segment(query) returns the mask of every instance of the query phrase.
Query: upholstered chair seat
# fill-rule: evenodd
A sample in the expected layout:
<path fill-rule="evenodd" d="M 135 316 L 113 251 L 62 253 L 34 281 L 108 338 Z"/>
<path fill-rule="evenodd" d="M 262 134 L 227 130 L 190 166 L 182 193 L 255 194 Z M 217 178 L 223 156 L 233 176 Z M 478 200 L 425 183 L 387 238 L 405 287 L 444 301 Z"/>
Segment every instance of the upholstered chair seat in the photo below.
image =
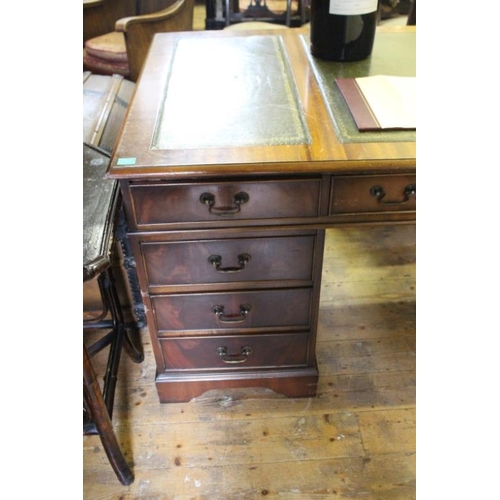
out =
<path fill-rule="evenodd" d="M 94 74 L 109 75 L 115 74 L 124 76 L 131 81 L 136 82 L 153 38 L 156 33 L 183 31 L 191 31 L 193 27 L 194 0 L 142 0 L 140 10 L 141 14 L 128 16 L 118 19 L 114 22 L 114 31 L 102 32 L 97 35 L 84 40 L 83 55 L 83 69 Z M 88 1 L 86 9 L 90 14 L 94 4 L 99 5 L 103 2 Z M 124 0 L 105 0 L 104 4 L 118 2 L 131 3 Z M 91 24 L 87 28 L 84 32 L 90 32 Z"/>
<path fill-rule="evenodd" d="M 115 31 L 91 39 L 85 42 L 84 46 L 83 59 L 84 70 L 92 71 L 92 73 L 108 75 L 118 74 L 125 77 L 129 76 L 130 72 L 127 55 L 124 33 Z"/>

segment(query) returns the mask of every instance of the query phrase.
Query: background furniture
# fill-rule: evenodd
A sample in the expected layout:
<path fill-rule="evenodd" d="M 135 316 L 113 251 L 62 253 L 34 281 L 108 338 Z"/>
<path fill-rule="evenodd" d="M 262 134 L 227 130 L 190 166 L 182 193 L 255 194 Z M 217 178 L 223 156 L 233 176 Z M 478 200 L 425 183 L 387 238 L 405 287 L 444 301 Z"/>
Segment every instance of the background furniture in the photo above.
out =
<path fill-rule="evenodd" d="M 120 266 L 116 264 L 117 238 L 121 201 L 117 183 L 104 178 L 120 126 L 135 85 L 118 75 L 107 76 L 84 73 L 83 80 L 83 264 L 84 304 L 83 384 L 84 396 L 84 434 L 99 434 L 103 447 L 114 470 L 121 482 L 126 485 L 133 481 L 133 474 L 123 455 L 112 425 L 112 417 L 118 372 L 122 347 L 133 361 L 140 363 L 143 359 L 142 348 L 136 346 L 129 335 L 128 329 L 138 331 L 139 322 L 127 323 L 124 311 L 124 294 L 119 295 L 119 288 L 123 289 L 123 279 L 118 281 Z M 106 348 L 109 348 L 102 389 L 91 359 Z M 89 292 L 91 298 L 89 307 Z"/>
<path fill-rule="evenodd" d="M 310 58 L 308 32 L 288 29 L 279 32 L 219 31 L 158 35 L 155 39 L 108 170 L 108 177 L 120 180 L 131 241 L 157 365 L 156 385 L 161 402 L 186 401 L 212 388 L 266 387 L 290 396 L 314 396 L 318 377 L 315 350 L 323 248 L 324 228 L 348 224 L 415 223 L 415 131 L 359 133 L 334 83 L 337 76 L 366 76 L 379 73 L 415 76 L 415 28 L 405 27 L 395 31 L 378 32 L 371 61 L 343 64 Z M 205 93 L 198 99 L 189 85 L 203 80 Z M 221 102 L 230 102 L 226 112 L 220 109 Z"/>
<path fill-rule="evenodd" d="M 83 72 L 83 142 L 95 146 L 107 153 L 111 153 L 114 147 L 119 130 L 121 126 L 134 89 L 135 84 L 118 75 L 111 76 L 97 75 L 87 72 Z M 117 251 L 113 252 L 113 265 L 115 278 L 118 282 L 118 291 L 121 303 L 124 307 L 124 313 L 128 323 L 142 323 L 141 301 L 135 286 L 136 278 L 132 272 L 125 273 L 123 263 L 128 261 L 128 255 L 124 248 L 121 252 Z M 83 302 L 84 317 L 93 317 L 101 313 L 103 306 L 101 296 L 97 281 L 93 279 L 85 282 L 83 288 Z M 123 246 L 127 241 L 118 236 L 118 242 Z M 117 231 L 121 233 L 121 219 L 119 219 Z"/>
<path fill-rule="evenodd" d="M 84 51 L 83 55 L 84 69 L 94 73 L 107 75 L 118 74 L 126 77 L 135 82 L 138 77 L 152 39 L 156 32 L 192 31 L 193 19 L 194 0 L 140 0 L 135 7 L 135 13 L 123 18 L 115 17 L 112 24 L 114 28 L 95 37 L 84 39 Z M 102 16 L 110 16 L 116 13 L 114 8 L 107 12 L 103 12 Z M 92 32 L 90 28 L 85 28 L 86 19 L 84 15 L 84 36 Z M 84 13 L 95 6 L 84 3 Z M 113 4 L 120 0 L 103 0 Z M 95 26 L 89 16 L 90 27 Z M 126 0 L 123 7 L 128 5 Z M 109 26 L 108 22 L 102 26 Z"/>
<path fill-rule="evenodd" d="M 116 20 L 126 17 L 137 15 L 137 0 L 83 0 L 83 43 L 92 38 L 114 31 Z"/>
<path fill-rule="evenodd" d="M 285 25 L 289 27 L 300 27 L 307 21 L 306 12 L 306 0 L 286 0 L 280 1 L 252 0 L 240 7 L 240 0 L 206 0 L 206 30 L 221 29 L 230 25 L 234 24 L 250 22 L 266 22 Z"/>
<path fill-rule="evenodd" d="M 409 13 L 408 16 L 407 24 L 410 26 L 416 26 L 416 0 L 412 0 Z"/>
<path fill-rule="evenodd" d="M 113 149 L 129 103 L 136 85 L 119 75 L 110 76 L 98 75 L 83 71 L 83 142 L 95 146 L 111 154 Z"/>
<path fill-rule="evenodd" d="M 101 292 L 104 309 L 99 317 L 83 322 L 84 330 L 98 330 L 106 333 L 87 347 L 84 338 L 83 355 L 84 434 L 98 433 L 110 462 L 120 481 L 126 485 L 133 481 L 134 476 L 122 453 L 111 422 L 118 371 L 122 346 L 134 362 L 141 362 L 143 358 L 142 350 L 134 345 L 128 334 L 118 295 L 111 265 L 111 258 L 119 198 L 119 192 L 115 182 L 104 179 L 104 175 L 109 162 L 109 154 L 90 145 L 83 144 L 83 278 L 84 282 L 97 278 Z M 93 356 L 109 346 L 107 366 L 102 391 L 91 361 Z"/>

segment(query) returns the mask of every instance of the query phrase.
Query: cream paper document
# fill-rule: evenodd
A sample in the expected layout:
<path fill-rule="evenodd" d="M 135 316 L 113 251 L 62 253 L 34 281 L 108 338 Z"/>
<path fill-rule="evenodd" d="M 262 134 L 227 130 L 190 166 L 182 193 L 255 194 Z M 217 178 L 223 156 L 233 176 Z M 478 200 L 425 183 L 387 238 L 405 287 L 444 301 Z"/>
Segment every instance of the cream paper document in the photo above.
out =
<path fill-rule="evenodd" d="M 382 129 L 401 128 L 416 129 L 416 77 L 404 77 L 381 75 L 356 78 L 356 82 L 380 125 Z"/>

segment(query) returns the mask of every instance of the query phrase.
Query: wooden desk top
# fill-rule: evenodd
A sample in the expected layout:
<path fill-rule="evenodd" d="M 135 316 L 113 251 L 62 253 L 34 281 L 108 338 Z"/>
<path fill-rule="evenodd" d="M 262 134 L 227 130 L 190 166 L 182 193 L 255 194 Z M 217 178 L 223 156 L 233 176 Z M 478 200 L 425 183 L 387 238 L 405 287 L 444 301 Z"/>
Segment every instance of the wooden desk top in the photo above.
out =
<path fill-rule="evenodd" d="M 209 31 L 158 34 L 154 39 L 108 171 L 110 178 L 151 178 L 180 179 L 206 176 L 256 174 L 268 175 L 353 173 L 360 172 L 410 172 L 415 170 L 416 155 L 415 132 L 358 132 L 335 86 L 334 79 L 338 76 L 364 76 L 379 74 L 415 76 L 415 27 L 394 28 L 377 31 L 373 54 L 369 59 L 355 63 L 339 63 L 319 60 L 310 56 L 308 32 L 300 29 L 258 32 L 242 31 Z"/>

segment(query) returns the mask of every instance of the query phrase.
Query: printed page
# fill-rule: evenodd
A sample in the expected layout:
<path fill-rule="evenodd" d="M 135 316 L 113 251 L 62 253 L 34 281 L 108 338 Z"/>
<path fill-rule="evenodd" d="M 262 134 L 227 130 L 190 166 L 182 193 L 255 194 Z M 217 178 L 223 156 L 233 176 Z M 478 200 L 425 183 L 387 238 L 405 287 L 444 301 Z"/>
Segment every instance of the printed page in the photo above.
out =
<path fill-rule="evenodd" d="M 403 77 L 380 75 L 375 76 L 356 78 L 356 81 L 371 109 L 382 129 L 401 128 L 416 129 L 416 77 Z"/>

